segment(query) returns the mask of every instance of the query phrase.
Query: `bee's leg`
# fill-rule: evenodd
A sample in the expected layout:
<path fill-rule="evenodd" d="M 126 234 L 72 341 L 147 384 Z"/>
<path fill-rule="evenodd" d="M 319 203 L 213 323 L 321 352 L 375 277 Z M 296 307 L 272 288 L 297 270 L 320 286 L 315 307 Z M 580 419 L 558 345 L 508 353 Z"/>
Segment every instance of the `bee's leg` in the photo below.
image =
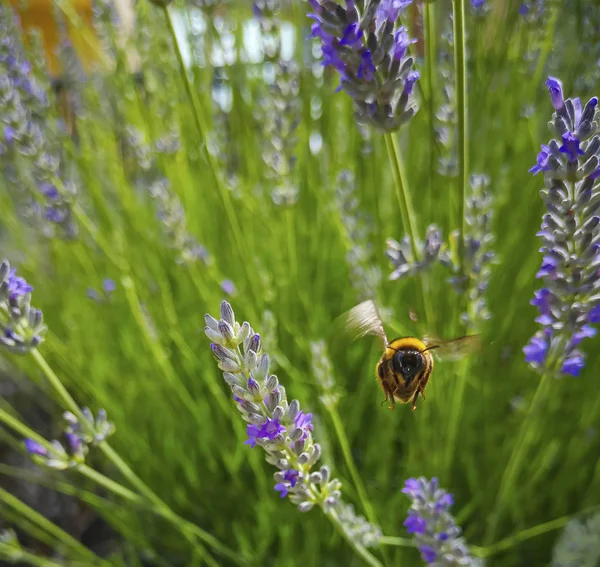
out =
<path fill-rule="evenodd" d="M 414 395 L 412 400 L 412 404 L 411 411 L 413 411 L 416 409 L 416 405 L 419 393 L 423 394 L 422 393 L 422 391 L 418 390 L 417 390 Z"/>

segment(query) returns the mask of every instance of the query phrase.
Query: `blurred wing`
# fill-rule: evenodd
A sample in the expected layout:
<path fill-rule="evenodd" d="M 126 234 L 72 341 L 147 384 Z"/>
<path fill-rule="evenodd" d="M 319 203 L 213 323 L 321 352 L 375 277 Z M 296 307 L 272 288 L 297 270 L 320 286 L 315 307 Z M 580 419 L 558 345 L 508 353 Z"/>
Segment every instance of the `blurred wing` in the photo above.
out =
<path fill-rule="evenodd" d="M 367 300 L 354 307 L 347 312 L 345 319 L 346 329 L 355 339 L 363 337 L 367 335 L 374 335 L 380 337 L 383 341 L 385 347 L 388 344 L 387 337 L 384 330 L 382 321 L 377 310 L 375 303 L 371 300 Z"/>
<path fill-rule="evenodd" d="M 469 335 L 446 341 L 430 337 L 426 337 L 423 339 L 428 348 L 431 349 L 433 355 L 441 360 L 458 360 L 475 352 L 481 345 L 480 335 Z"/>

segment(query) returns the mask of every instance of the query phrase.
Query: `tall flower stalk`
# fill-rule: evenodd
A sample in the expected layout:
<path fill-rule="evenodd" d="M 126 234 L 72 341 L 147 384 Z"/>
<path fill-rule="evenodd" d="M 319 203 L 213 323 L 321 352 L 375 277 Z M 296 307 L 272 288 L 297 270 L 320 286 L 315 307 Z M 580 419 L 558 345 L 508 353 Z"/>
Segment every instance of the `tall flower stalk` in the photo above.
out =
<path fill-rule="evenodd" d="M 266 454 L 266 460 L 278 470 L 274 474 L 274 488 L 282 498 L 287 498 L 302 512 L 307 512 L 316 507 L 320 508 L 360 556 L 372 566 L 381 564 L 366 548 L 378 544 L 380 533 L 378 528 L 355 516 L 354 512 L 341 499 L 341 482 L 333 477 L 327 465 L 317 466 L 321 454 L 321 447 L 313 438 L 312 414 L 302 411 L 298 400 L 288 401 L 285 389 L 279 382 L 278 378 L 269 371 L 270 363 L 269 356 L 262 350 L 260 337 L 247 322 L 237 323 L 231 304 L 222 300 L 219 319 L 205 314 L 206 326 L 204 332 L 211 342 L 211 348 L 225 381 L 230 388 L 237 408 L 247 425 L 248 440 L 244 443 L 252 448 L 259 446 Z"/>
<path fill-rule="evenodd" d="M 421 476 L 418 480 L 413 478 L 407 480 L 402 491 L 411 499 L 411 506 L 404 524 L 408 532 L 413 535 L 419 551 L 424 562 L 434 567 L 447 567 L 459 566 L 483 567 L 482 559 L 472 557 L 461 535 L 461 531 L 450 512 L 453 501 L 452 495 L 439 488 L 437 478 L 427 479 Z"/>
<path fill-rule="evenodd" d="M 253 3 L 253 12 L 260 25 L 263 43 L 263 57 L 264 63 L 263 74 L 268 78 L 266 91 L 260 95 L 256 116 L 263 132 L 262 149 L 261 153 L 264 163 L 268 167 L 266 176 L 269 180 L 273 202 L 278 205 L 292 205 L 296 203 L 299 195 L 299 187 L 294 178 L 294 167 L 296 162 L 295 149 L 297 142 L 296 130 L 301 118 L 302 106 L 299 90 L 300 69 L 295 60 L 284 61 L 281 52 L 281 33 L 279 13 L 281 6 L 280 0 L 259 0 Z"/>
<path fill-rule="evenodd" d="M 593 337 L 597 331 L 590 325 L 600 322 L 600 281 L 597 274 L 600 266 L 600 189 L 598 182 L 600 175 L 600 138 L 597 134 L 598 98 L 592 97 L 583 108 L 578 98 L 564 100 L 561 81 L 551 77 L 547 82 L 555 111 L 550 124 L 556 135 L 538 154 L 537 162 L 529 171 L 534 174 L 543 173 L 545 188 L 540 193 L 546 209 L 539 234 L 542 242 L 543 261 L 537 276 L 543 283 L 531 302 L 540 311 L 536 321 L 543 326 L 524 349 L 526 361 L 539 371 L 558 377 L 568 375 L 578 377 L 585 364 L 585 356 L 580 346 L 584 339 Z"/>
<path fill-rule="evenodd" d="M 17 33 L 18 23 L 11 7 L 1 5 L 0 10 L 0 162 L 6 183 L 20 192 L 23 185 L 34 189 L 29 199 L 29 214 L 33 213 L 43 232 L 51 236 L 57 230 L 66 238 L 73 238 L 77 232 L 77 226 L 73 217 L 71 203 L 77 193 L 77 186 L 60 149 L 60 144 L 66 137 L 66 132 L 55 117 L 49 118 L 51 100 L 46 86 L 33 76 L 32 68 Z"/>
<path fill-rule="evenodd" d="M 381 132 L 388 133 L 396 130 L 403 124 L 410 120 L 417 110 L 414 98 L 414 86 L 419 77 L 418 71 L 414 70 L 414 59 L 408 55 L 408 48 L 415 40 L 410 39 L 406 28 L 398 24 L 400 13 L 412 0 L 388 0 L 368 2 L 363 10 L 359 10 L 354 0 L 346 0 L 345 8 L 330 0 L 308 0 L 314 12 L 310 16 L 315 22 L 312 27 L 312 36 L 321 39 L 324 66 L 332 66 L 340 75 L 341 81 L 339 88 L 353 98 L 357 122 L 369 124 Z"/>
<path fill-rule="evenodd" d="M 545 188 L 540 193 L 546 207 L 539 236 L 542 240 L 543 261 L 536 277 L 543 281 L 544 287 L 536 291 L 531 302 L 540 311 L 536 321 L 543 326 L 523 349 L 526 361 L 541 374 L 537 388 L 502 476 L 496 500 L 496 508 L 488 525 L 488 539 L 492 540 L 495 535 L 504 501 L 515 485 L 528 451 L 535 440 L 536 430 L 534 422 L 549 390 L 549 380 L 569 375 L 577 377 L 585 365 L 585 357 L 579 347 L 582 341 L 595 335 L 597 330 L 590 325 L 600 321 L 600 283 L 597 274 L 600 263 L 600 218 L 597 214 L 600 209 L 600 193 L 597 180 L 600 175 L 600 137 L 596 135 L 598 115 L 598 98 L 592 97 L 583 108 L 579 98 L 564 100 L 561 81 L 550 76 L 546 83 L 555 112 L 549 125 L 558 137 L 542 147 L 535 165 L 528 170 L 533 174 L 544 173 Z"/>

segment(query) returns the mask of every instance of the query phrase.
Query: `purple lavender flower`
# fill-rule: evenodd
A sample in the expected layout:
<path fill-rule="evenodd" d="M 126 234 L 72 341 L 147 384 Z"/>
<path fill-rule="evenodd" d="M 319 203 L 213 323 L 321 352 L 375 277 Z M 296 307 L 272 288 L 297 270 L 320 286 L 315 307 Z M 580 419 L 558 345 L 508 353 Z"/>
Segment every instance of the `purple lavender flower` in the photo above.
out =
<path fill-rule="evenodd" d="M 300 472 L 294 469 L 290 469 L 283 472 L 283 482 L 277 483 L 274 488 L 276 491 L 280 492 L 280 497 L 285 498 L 288 494 L 290 489 L 295 487 L 300 477 Z"/>
<path fill-rule="evenodd" d="M 550 150 L 548 146 L 542 145 L 539 153 L 537 157 L 537 164 L 529 169 L 529 173 L 536 174 L 540 172 L 547 171 L 550 169 L 548 162 L 550 155 Z"/>
<path fill-rule="evenodd" d="M 28 453 L 32 455 L 38 455 L 44 457 L 48 455 L 48 450 L 43 446 L 37 442 L 28 438 L 24 440 L 25 449 Z"/>
<path fill-rule="evenodd" d="M 63 445 L 59 441 L 54 440 L 50 443 L 48 448 L 31 439 L 28 438 L 24 440 L 24 448 L 29 454 L 34 462 L 40 465 L 57 470 L 64 470 L 75 466 L 79 463 L 83 461 L 85 455 L 80 447 L 73 447 L 71 444 L 71 454 L 69 454 Z M 76 440 L 72 441 L 76 444 Z"/>
<path fill-rule="evenodd" d="M 149 189 L 150 195 L 155 202 L 157 217 L 163 226 L 169 247 L 178 253 L 175 261 L 179 264 L 192 264 L 199 260 L 208 265 L 211 260 L 206 248 L 198 243 L 195 237 L 188 232 L 187 220 L 184 208 L 179 198 L 171 189 L 169 180 L 163 177 L 157 177 L 151 183 Z M 132 126 L 129 130 L 131 138 L 141 136 Z"/>
<path fill-rule="evenodd" d="M 341 80 L 340 88 L 352 97 L 355 103 L 356 117 L 359 123 L 370 124 L 384 133 L 396 130 L 416 113 L 416 107 L 412 96 L 413 86 L 419 75 L 412 72 L 414 60 L 406 55 L 408 45 L 413 42 L 408 39 L 406 29 L 397 24 L 400 13 L 410 2 L 406 0 L 386 0 L 370 3 L 360 12 L 353 0 L 345 0 L 345 8 L 330 0 L 309 0 L 314 12 L 309 15 L 315 22 L 312 26 L 312 37 L 320 39 L 323 56 L 323 65 L 332 67 L 340 74 Z"/>
<path fill-rule="evenodd" d="M 406 235 L 401 242 L 388 238 L 386 242 L 387 247 L 386 251 L 386 255 L 395 269 L 389 276 L 390 281 L 418 274 L 426 270 L 434 263 L 438 261 L 445 265 L 450 261 L 444 246 L 441 231 L 437 226 L 433 224 L 427 227 L 425 241 L 416 243 L 419 250 L 420 261 L 415 260 L 409 239 Z"/>
<path fill-rule="evenodd" d="M 34 289 L 30 284 L 28 284 L 24 278 L 16 276 L 16 269 L 12 268 L 9 273 L 6 281 L 8 287 L 9 299 L 13 300 L 30 292 Z"/>
<path fill-rule="evenodd" d="M 543 326 L 524 348 L 525 360 L 541 372 L 549 372 L 555 376 L 569 375 L 577 377 L 585 366 L 585 357 L 579 347 L 583 339 L 593 337 L 597 332 L 589 325 L 598 322 L 600 312 L 598 266 L 600 262 L 600 247 L 597 243 L 600 237 L 600 207 L 598 182 L 600 139 L 596 133 L 598 114 L 598 99 L 593 96 L 583 108 L 578 98 L 564 100 L 560 80 L 550 77 L 547 82 L 555 111 L 552 122 L 557 137 L 563 141 L 561 146 L 555 138 L 542 148 L 543 157 L 538 156 L 538 165 L 530 170 L 534 174 L 543 171 L 546 188 L 541 192 L 547 211 L 543 218 L 541 230 L 538 234 L 542 239 L 542 266 L 535 276 L 543 280 L 543 287 L 536 292 L 531 304 L 538 308 L 539 314 L 535 321 Z"/>
<path fill-rule="evenodd" d="M 104 292 L 108 294 L 113 293 L 116 289 L 116 284 L 112 279 L 108 278 L 107 278 L 102 281 L 102 287 Z"/>
<path fill-rule="evenodd" d="M 234 283 L 230 280 L 226 279 L 221 282 L 221 288 L 226 294 L 230 296 L 235 294 L 236 292 L 236 287 Z"/>
<path fill-rule="evenodd" d="M 377 10 L 377 18 L 383 21 L 396 22 L 401 12 L 409 6 L 412 2 L 412 0 L 382 0 Z"/>
<path fill-rule="evenodd" d="M 0 346 L 14 353 L 25 354 L 37 346 L 43 339 L 43 335 L 46 329 L 43 323 L 43 316 L 41 310 L 33 308 L 30 303 L 33 287 L 22 278 L 16 275 L 16 270 L 10 267 L 9 261 L 5 261 L 0 264 Z"/>
<path fill-rule="evenodd" d="M 418 479 L 410 478 L 406 482 L 402 491 L 411 499 L 412 503 L 404 524 L 408 532 L 413 534 L 422 558 L 427 563 L 440 567 L 454 565 L 481 567 L 482 563 L 480 559 L 471 556 L 461 534 L 461 530 L 456 524 L 449 510 L 453 503 L 453 497 L 445 491 L 438 488 L 438 482 L 436 478 L 429 480 L 422 477 Z"/>
<path fill-rule="evenodd" d="M 538 23 L 544 14 L 544 0 L 530 0 L 530 1 L 522 3 L 519 8 L 519 14 L 524 18 L 526 22 L 531 24 Z"/>
<path fill-rule="evenodd" d="M 583 151 L 580 147 L 580 140 L 572 132 L 568 132 L 562 135 L 562 140 L 563 144 L 559 149 L 560 152 L 567 154 L 570 162 L 576 162 L 579 155 L 584 155 Z"/>
<path fill-rule="evenodd" d="M 549 76 L 545 84 L 547 85 L 551 97 L 551 101 L 553 106 L 555 110 L 562 110 L 564 107 L 564 97 L 562 87 L 562 83 L 559 79 Z"/>
<path fill-rule="evenodd" d="M 16 157 L 29 163 L 29 167 L 20 182 L 20 187 L 36 187 L 39 191 L 34 195 L 30 208 L 37 216 L 45 232 L 52 234 L 56 227 L 60 227 L 64 236 L 70 238 L 76 235 L 77 228 L 71 213 L 69 201 L 76 193 L 76 185 L 63 177 L 57 141 L 53 136 L 62 136 L 64 132 L 48 115 L 49 102 L 45 87 L 34 75 L 31 64 L 27 61 L 24 48 L 19 38 L 18 23 L 11 7 L 0 5 L 0 132 L 5 144 L 0 144 L 0 159 L 8 171 L 13 172 Z M 9 179 L 17 176 L 12 174 Z"/>
<path fill-rule="evenodd" d="M 313 439 L 312 414 L 302 412 L 298 400 L 288 401 L 284 387 L 279 384 L 277 377 L 269 373 L 270 365 L 269 356 L 262 351 L 260 338 L 246 321 L 241 325 L 237 322 L 231 305 L 224 300 L 221 304 L 220 320 L 205 314 L 205 333 L 211 341 L 211 348 L 223 373 L 223 378 L 231 389 L 237 408 L 246 422 L 248 439 L 244 443 L 253 447 L 260 446 L 266 453 L 266 460 L 278 469 L 274 476 L 275 483 L 274 488 L 282 498 L 288 498 L 303 512 L 318 506 L 330 515 L 346 533 L 364 546 L 378 545 L 381 535 L 380 530 L 354 514 L 353 509 L 341 502 L 340 481 L 331 477 L 330 469 L 325 465 L 313 471 L 321 453 L 320 447 Z"/>

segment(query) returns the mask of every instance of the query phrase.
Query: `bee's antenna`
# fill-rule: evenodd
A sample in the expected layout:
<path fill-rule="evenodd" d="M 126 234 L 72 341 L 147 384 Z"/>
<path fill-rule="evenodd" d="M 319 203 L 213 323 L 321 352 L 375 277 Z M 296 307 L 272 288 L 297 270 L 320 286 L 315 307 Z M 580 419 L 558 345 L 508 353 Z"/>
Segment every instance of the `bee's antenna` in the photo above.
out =
<path fill-rule="evenodd" d="M 421 353 L 438 348 L 439 348 L 440 345 L 431 345 L 419 352 Z"/>

